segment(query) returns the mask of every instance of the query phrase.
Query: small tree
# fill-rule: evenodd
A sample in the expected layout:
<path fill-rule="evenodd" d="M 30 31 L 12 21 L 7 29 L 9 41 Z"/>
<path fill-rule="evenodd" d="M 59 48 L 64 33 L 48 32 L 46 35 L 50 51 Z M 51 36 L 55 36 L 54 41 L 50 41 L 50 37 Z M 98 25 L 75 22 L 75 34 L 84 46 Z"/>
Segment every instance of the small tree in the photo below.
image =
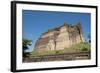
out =
<path fill-rule="evenodd" d="M 23 54 L 23 57 L 28 57 L 26 56 L 30 54 L 25 51 L 29 49 L 28 45 L 29 47 L 32 43 L 32 40 L 27 39 L 23 39 L 22 43 L 23 45 L 23 52 L 22 50 Z"/>
<path fill-rule="evenodd" d="M 88 42 L 91 43 L 91 34 L 89 32 L 88 38 Z"/>

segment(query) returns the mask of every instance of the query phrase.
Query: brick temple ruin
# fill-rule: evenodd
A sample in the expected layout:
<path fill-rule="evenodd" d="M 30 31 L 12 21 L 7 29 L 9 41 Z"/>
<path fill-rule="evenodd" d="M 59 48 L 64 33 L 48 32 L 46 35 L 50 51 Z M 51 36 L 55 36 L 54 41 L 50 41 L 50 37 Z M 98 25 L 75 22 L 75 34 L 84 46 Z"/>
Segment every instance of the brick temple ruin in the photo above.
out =
<path fill-rule="evenodd" d="M 72 25 L 65 23 L 63 23 L 65 24 L 61 26 L 53 29 L 48 30 L 48 31 L 41 34 L 40 38 L 36 41 L 34 49 L 35 51 L 39 51 L 54 50 L 64 50 L 62 49 L 67 48 L 73 45 L 74 44 L 81 43 L 79 42 L 84 42 L 83 33 L 82 32 L 82 28 L 80 23 L 77 24 L 72 26 Z"/>

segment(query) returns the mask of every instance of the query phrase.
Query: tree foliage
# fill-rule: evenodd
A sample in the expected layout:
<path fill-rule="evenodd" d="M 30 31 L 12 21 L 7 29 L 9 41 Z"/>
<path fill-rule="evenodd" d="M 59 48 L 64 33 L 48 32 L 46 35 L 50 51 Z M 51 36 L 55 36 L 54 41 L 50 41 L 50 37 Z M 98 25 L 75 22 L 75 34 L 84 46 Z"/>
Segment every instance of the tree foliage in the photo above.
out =
<path fill-rule="evenodd" d="M 28 54 L 30 54 L 25 51 L 29 49 L 29 46 L 33 45 L 32 44 L 32 40 L 27 39 L 23 39 L 22 43 L 23 45 L 23 57 L 27 57 Z"/>

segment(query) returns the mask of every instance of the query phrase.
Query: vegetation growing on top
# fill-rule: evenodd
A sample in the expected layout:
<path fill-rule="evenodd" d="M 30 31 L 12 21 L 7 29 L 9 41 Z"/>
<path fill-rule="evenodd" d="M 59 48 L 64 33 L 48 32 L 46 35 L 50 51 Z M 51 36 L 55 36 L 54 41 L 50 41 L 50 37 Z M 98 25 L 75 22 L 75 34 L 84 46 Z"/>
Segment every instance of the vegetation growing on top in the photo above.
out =
<path fill-rule="evenodd" d="M 69 49 L 73 52 L 73 51 L 76 52 L 81 52 L 86 51 L 90 51 L 90 49 L 91 47 L 89 43 L 85 42 L 81 42 L 81 43 L 73 45 L 69 48 L 66 48 L 65 49 L 67 52 L 68 50 Z"/>

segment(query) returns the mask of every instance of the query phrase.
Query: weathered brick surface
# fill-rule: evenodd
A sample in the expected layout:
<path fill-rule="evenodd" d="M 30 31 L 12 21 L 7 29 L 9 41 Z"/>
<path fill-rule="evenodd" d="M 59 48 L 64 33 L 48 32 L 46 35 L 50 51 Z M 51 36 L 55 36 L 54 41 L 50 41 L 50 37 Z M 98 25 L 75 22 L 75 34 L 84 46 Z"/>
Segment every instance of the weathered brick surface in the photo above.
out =
<path fill-rule="evenodd" d="M 37 40 L 35 45 L 34 50 L 40 51 L 51 50 L 64 50 L 62 49 L 67 48 L 74 44 L 81 43 L 79 42 L 84 42 L 82 30 L 81 24 L 79 23 L 73 26 L 72 26 L 68 24 L 64 23 L 65 24 L 61 26 L 50 30 L 49 31 L 42 34 L 41 35 L 39 39 Z"/>

